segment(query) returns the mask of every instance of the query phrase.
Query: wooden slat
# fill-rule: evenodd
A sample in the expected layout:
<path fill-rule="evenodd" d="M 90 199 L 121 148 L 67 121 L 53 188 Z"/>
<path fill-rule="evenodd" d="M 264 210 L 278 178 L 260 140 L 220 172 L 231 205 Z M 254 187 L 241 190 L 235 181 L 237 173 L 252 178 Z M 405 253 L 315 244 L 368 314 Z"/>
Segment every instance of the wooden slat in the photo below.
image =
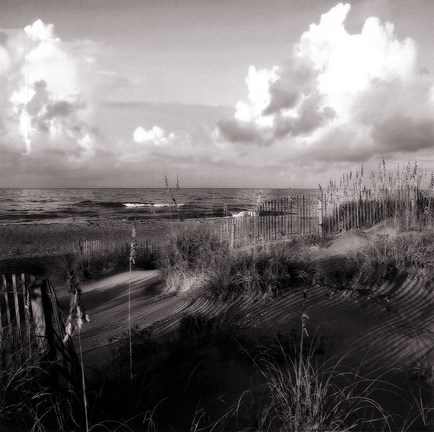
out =
<path fill-rule="evenodd" d="M 289 238 L 290 234 L 289 223 L 290 216 L 289 218 L 289 202 L 290 198 L 289 197 L 285 197 L 284 205 L 285 207 L 284 214 L 284 218 L 285 230 L 287 238 Z"/>
<path fill-rule="evenodd" d="M 311 213 L 312 215 L 311 206 L 311 195 L 308 195 L 307 198 L 307 206 L 308 204 L 307 211 L 307 229 L 310 235 L 311 232 Z"/>
<path fill-rule="evenodd" d="M 303 234 L 303 212 L 304 208 L 303 201 L 303 196 L 300 196 L 299 201 L 299 222 L 300 226 L 299 230 L 299 234 Z"/>
<path fill-rule="evenodd" d="M 267 240 L 269 239 L 269 221 L 270 223 L 269 214 L 269 203 L 267 200 L 266 207 L 266 212 L 265 229 L 265 236 L 264 234 L 265 240 Z"/>
<path fill-rule="evenodd" d="M 2 275 L 2 279 L 3 285 L 2 290 L 4 294 L 6 311 L 7 320 L 7 324 L 10 328 L 11 326 L 11 317 L 9 305 L 9 300 L 8 296 L 7 283 L 5 275 Z"/>
<path fill-rule="evenodd" d="M 303 195 L 302 198 L 302 234 L 305 234 L 305 216 L 306 212 L 305 201 L 305 195 Z"/>
<path fill-rule="evenodd" d="M 46 332 L 46 325 L 42 301 L 42 290 L 41 286 L 34 286 L 32 289 L 31 301 L 32 313 L 32 318 L 33 320 L 36 339 L 40 352 L 44 352 L 46 348 L 45 340 Z"/>
<path fill-rule="evenodd" d="M 31 354 L 31 333 L 30 310 L 30 298 L 27 286 L 26 285 L 26 278 L 24 273 L 21 274 L 22 289 L 24 309 L 23 308 L 24 312 L 25 326 L 28 346 L 30 351 L 29 354 Z"/>
<path fill-rule="evenodd" d="M 360 206 L 359 208 L 360 201 L 359 196 L 357 196 L 356 207 L 356 223 L 358 231 L 360 228 L 360 223 L 359 214 Z"/>
<path fill-rule="evenodd" d="M 16 279 L 16 275 L 14 273 L 12 276 L 12 284 L 14 300 L 15 314 L 15 316 L 16 324 L 18 332 L 21 332 L 20 312 L 19 309 L 18 296 Z"/>
<path fill-rule="evenodd" d="M 296 200 L 296 205 L 295 203 L 296 209 L 296 234 L 301 234 L 301 206 L 300 201 L 301 203 L 301 197 L 297 195 Z"/>
<path fill-rule="evenodd" d="M 289 212 L 290 218 L 290 233 L 292 237 L 293 235 L 293 199 L 291 196 L 289 204 L 290 208 Z"/>
<path fill-rule="evenodd" d="M 275 204 L 277 204 L 276 200 L 273 200 L 273 235 L 273 239 L 276 240 L 277 236 L 277 219 L 276 215 L 277 211 L 276 212 L 277 205 Z"/>

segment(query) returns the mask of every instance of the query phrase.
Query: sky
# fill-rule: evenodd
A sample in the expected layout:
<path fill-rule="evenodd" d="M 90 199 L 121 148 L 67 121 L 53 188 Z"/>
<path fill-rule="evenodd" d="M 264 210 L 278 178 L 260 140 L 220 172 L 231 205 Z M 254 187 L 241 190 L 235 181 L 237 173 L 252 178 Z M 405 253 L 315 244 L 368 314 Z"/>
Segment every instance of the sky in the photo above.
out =
<path fill-rule="evenodd" d="M 164 175 L 173 183 L 178 175 L 182 187 L 315 187 L 346 171 L 377 165 L 384 157 L 390 166 L 416 160 L 427 169 L 434 168 L 434 55 L 431 48 L 434 42 L 434 2 L 430 0 L 360 0 L 343 3 L 325 0 L 0 0 L 0 187 L 164 187 Z"/>

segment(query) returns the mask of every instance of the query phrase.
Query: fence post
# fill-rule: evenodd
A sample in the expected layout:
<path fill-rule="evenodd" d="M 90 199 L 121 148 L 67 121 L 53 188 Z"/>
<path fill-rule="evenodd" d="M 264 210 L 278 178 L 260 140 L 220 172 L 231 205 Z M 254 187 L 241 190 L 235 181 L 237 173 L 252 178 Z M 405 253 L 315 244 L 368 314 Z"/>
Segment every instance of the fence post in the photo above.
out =
<path fill-rule="evenodd" d="M 7 281 L 5 275 L 2 275 L 2 282 L 3 282 L 2 286 L 2 290 L 4 294 L 5 305 L 6 309 L 7 323 L 7 325 L 9 329 L 10 330 L 12 326 L 11 314 L 9 306 L 9 302 L 8 289 Z"/>
<path fill-rule="evenodd" d="M 17 283 L 15 274 L 12 274 L 12 285 L 14 300 L 14 304 L 15 320 L 18 334 L 22 333 L 21 332 L 21 327 L 20 312 L 18 298 Z"/>
<path fill-rule="evenodd" d="M 48 355 L 48 359 L 52 360 L 55 356 L 55 349 L 54 342 L 55 338 L 52 317 L 53 310 L 51 298 L 49 291 L 49 283 L 47 277 L 42 281 L 41 290 L 41 296 L 45 325 L 45 336 L 47 343 L 47 349 L 46 354 Z"/>
<path fill-rule="evenodd" d="M 35 283 L 33 277 L 29 288 L 31 289 L 31 305 L 33 317 L 34 327 L 38 348 L 40 353 L 44 353 L 46 350 L 46 325 L 43 306 L 42 292 L 42 288 L 41 283 L 37 284 Z"/>
<path fill-rule="evenodd" d="M 318 218 L 319 232 L 321 235 L 323 232 L 323 195 L 321 195 L 318 199 L 318 208 L 317 210 L 318 214 Z"/>
<path fill-rule="evenodd" d="M 234 248 L 235 234 L 235 220 L 232 218 L 231 217 L 230 224 L 230 248 L 232 249 Z"/>

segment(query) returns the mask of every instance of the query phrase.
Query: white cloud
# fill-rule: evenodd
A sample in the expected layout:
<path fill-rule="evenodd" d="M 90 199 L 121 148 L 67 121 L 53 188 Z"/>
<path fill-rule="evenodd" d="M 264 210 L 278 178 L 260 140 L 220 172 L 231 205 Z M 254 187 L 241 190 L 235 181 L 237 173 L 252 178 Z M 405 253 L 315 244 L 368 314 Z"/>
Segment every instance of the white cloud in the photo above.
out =
<path fill-rule="evenodd" d="M 245 79 L 248 90 L 248 95 L 249 103 L 239 101 L 236 107 L 235 118 L 240 121 L 247 122 L 251 121 L 258 122 L 257 126 L 262 127 L 260 126 L 268 127 L 272 126 L 273 118 L 270 116 L 263 115 L 263 113 L 270 103 L 271 97 L 269 91 L 270 86 L 276 82 L 278 78 L 278 68 L 276 67 L 271 70 L 263 69 L 257 69 L 253 66 L 250 66 L 246 80 Z"/>
<path fill-rule="evenodd" d="M 345 21 L 350 10 L 350 5 L 340 3 L 322 16 L 318 24 L 311 24 L 294 46 L 288 63 L 281 67 L 258 70 L 251 65 L 246 81 L 248 89 L 248 102 L 237 102 L 234 119 L 219 122 L 220 137 L 232 142 L 269 146 L 285 139 L 286 146 L 293 157 L 346 158 L 350 160 L 366 160 L 373 156 L 405 151 L 416 151 L 434 145 L 434 121 L 433 82 L 429 75 L 419 73 L 416 44 L 410 39 L 398 39 L 391 23 L 382 23 L 375 17 L 368 18 L 359 33 L 350 34 L 345 27 Z"/>
<path fill-rule="evenodd" d="M 168 134 L 159 126 L 155 126 L 147 131 L 142 127 L 137 127 L 133 134 L 133 138 L 134 142 L 141 144 L 152 144 L 158 146 L 162 145 L 166 145 L 172 142 L 176 139 L 176 135 L 172 132 Z"/>
<path fill-rule="evenodd" d="M 68 155 L 79 161 L 85 152 L 87 160 L 95 140 L 95 130 L 88 125 L 92 119 L 92 111 L 90 102 L 85 100 L 81 90 L 86 77 L 91 70 L 86 60 L 88 56 L 86 52 L 78 53 L 78 47 L 71 43 L 65 43 L 55 36 L 53 25 L 38 20 L 22 30 L 5 32 L 4 44 L 0 44 L 0 82 L 5 85 L 0 86 L 0 100 L 2 104 L 0 111 L 0 134 L 4 136 L 3 145 L 28 156 L 32 154 L 47 158 L 52 156 L 54 151 L 63 155 L 57 162 L 62 162 L 66 165 L 70 159 Z"/>

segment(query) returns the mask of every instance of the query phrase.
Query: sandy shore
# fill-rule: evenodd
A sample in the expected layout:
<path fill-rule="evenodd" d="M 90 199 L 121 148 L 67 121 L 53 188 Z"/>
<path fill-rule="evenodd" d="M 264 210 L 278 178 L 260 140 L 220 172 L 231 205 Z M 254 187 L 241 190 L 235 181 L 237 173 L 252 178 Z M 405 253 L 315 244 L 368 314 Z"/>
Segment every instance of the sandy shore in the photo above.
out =
<path fill-rule="evenodd" d="M 31 274 L 37 277 L 48 277 L 58 290 L 63 290 L 66 283 L 66 277 L 67 271 L 76 256 L 79 246 L 79 242 L 85 240 L 95 240 L 129 242 L 131 238 L 131 223 L 118 222 L 114 223 L 106 222 L 107 223 L 47 224 L 10 224 L 0 225 L 0 273 L 24 273 Z M 148 221 L 136 224 L 136 240 L 140 242 L 145 241 L 157 242 L 160 237 L 178 222 L 168 221 Z"/>
<path fill-rule="evenodd" d="M 131 237 L 131 223 L 118 222 L 114 223 L 104 222 L 105 223 L 47 224 L 8 224 L 0 225 L 0 260 L 15 258 L 23 258 L 53 256 L 61 255 L 74 252 L 79 242 L 83 240 L 103 240 L 128 241 Z M 141 222 L 136 225 L 137 241 L 155 240 L 177 222 L 162 220 L 160 221 L 149 221 Z"/>
<path fill-rule="evenodd" d="M 132 222 L 112 221 L 90 221 L 86 223 L 77 223 L 67 224 L 63 223 L 41 224 L 0 224 L 0 263 L 5 260 L 65 255 L 76 251 L 80 241 L 87 240 L 97 240 L 129 242 L 131 237 Z M 167 232 L 177 226 L 189 224 L 209 224 L 218 223 L 218 219 L 188 219 L 183 221 L 167 219 L 155 219 L 136 222 L 136 242 L 148 241 L 158 243 Z"/>

